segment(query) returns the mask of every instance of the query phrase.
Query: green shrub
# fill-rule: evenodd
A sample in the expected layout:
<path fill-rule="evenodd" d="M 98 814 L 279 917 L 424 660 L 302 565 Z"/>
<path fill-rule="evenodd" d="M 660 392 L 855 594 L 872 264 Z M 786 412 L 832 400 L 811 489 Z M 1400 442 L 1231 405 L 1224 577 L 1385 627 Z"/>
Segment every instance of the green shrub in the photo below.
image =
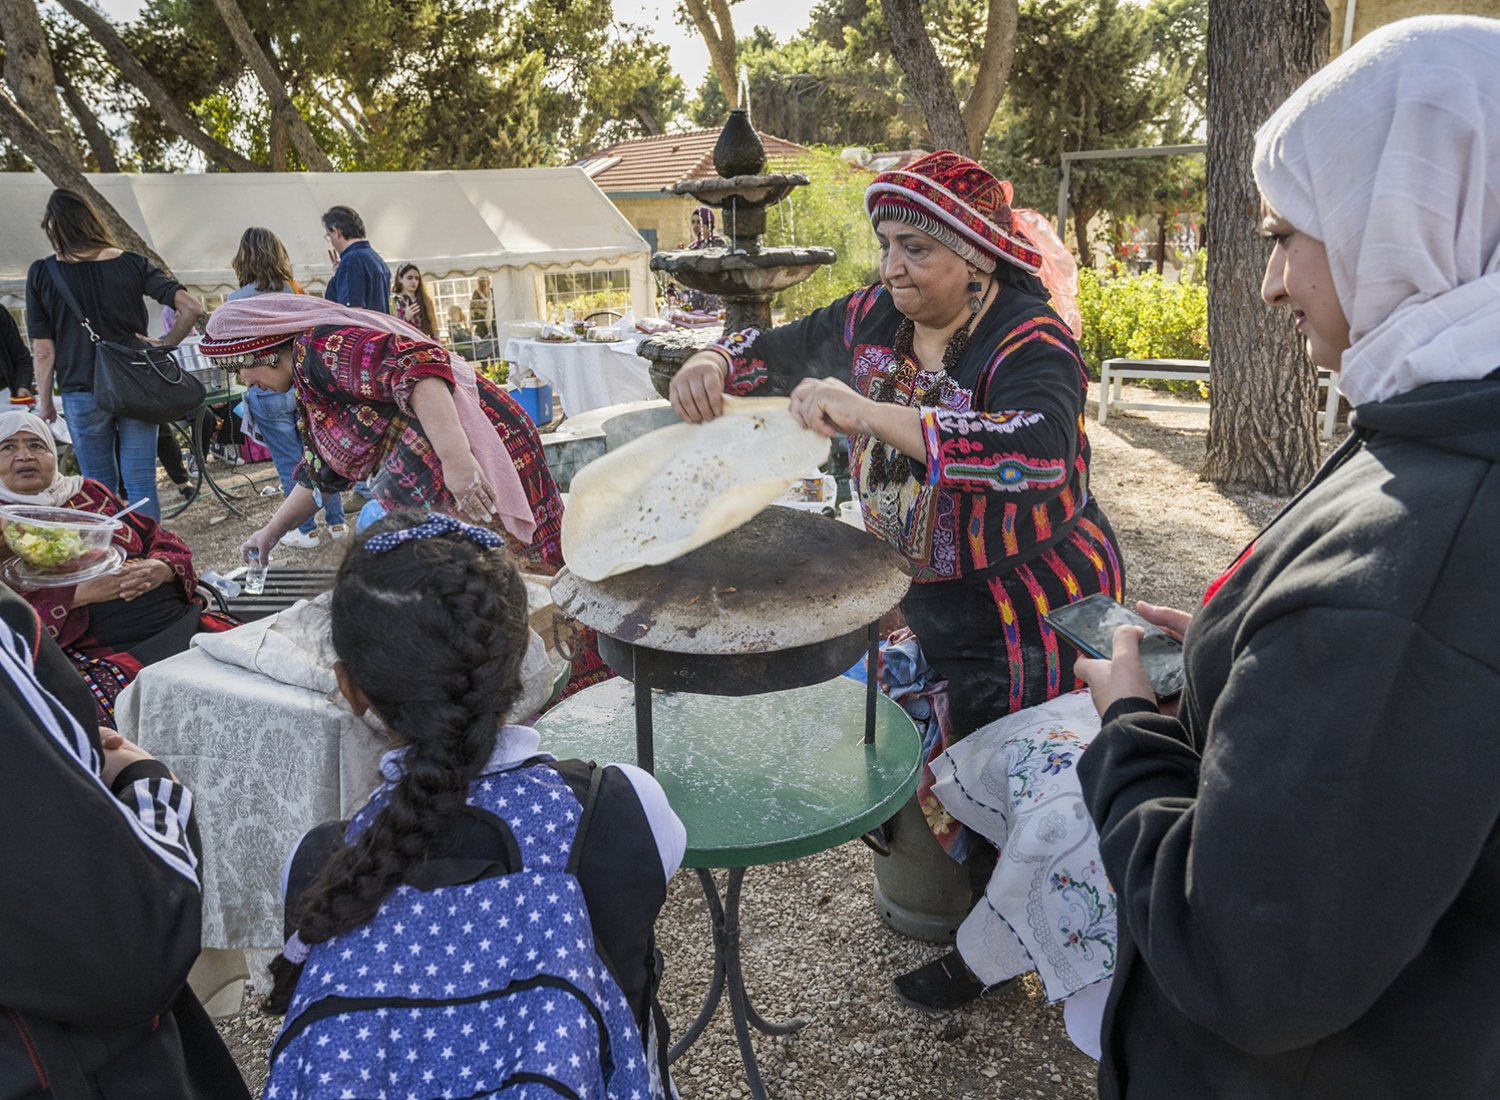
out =
<path fill-rule="evenodd" d="M 763 245 L 826 246 L 837 251 L 836 263 L 818 268 L 809 279 L 778 294 L 775 303 L 791 321 L 875 281 L 878 276 L 878 249 L 864 209 L 864 191 L 874 177 L 869 171 L 852 166 L 825 148 L 801 156 L 776 160 L 774 171 L 806 173 L 811 184 L 794 189 L 787 198 L 769 209 Z"/>
<path fill-rule="evenodd" d="M 503 388 L 507 381 L 510 364 L 502 360 L 492 360 L 472 363 L 477 373 L 487 377 L 497 385 Z"/>
<path fill-rule="evenodd" d="M 1207 289 L 1202 283 L 1170 283 L 1154 273 L 1118 278 L 1106 278 L 1088 269 L 1079 272 L 1080 291 L 1078 302 L 1084 330 L 1080 343 L 1092 377 L 1097 380 L 1102 362 L 1110 358 L 1164 359 L 1208 359 L 1207 328 Z M 1167 382 L 1167 389 L 1196 390 L 1198 384 L 1190 382 Z"/>

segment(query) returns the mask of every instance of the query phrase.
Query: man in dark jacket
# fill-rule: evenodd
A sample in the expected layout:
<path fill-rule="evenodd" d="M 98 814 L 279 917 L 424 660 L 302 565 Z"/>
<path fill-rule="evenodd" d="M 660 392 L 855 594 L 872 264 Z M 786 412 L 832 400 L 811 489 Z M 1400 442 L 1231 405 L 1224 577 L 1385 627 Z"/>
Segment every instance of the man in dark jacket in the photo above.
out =
<path fill-rule="evenodd" d="M 7 309 L 0 308 L 0 389 L 9 389 L 12 397 L 29 397 L 34 389 L 34 372 L 32 355 L 22 339 L 15 321 Z"/>
<path fill-rule="evenodd" d="M 1104 1028 L 1100 1089 L 1103 1098 L 1378 1100 L 1500 1097 L 1500 735 L 1500 585 L 1500 371 L 1483 380 L 1434 383 L 1355 409 L 1353 436 L 1306 491 L 1265 530 L 1194 617 L 1186 640 L 1187 688 L 1174 717 L 1146 698 L 1106 698 L 1105 726 L 1080 762 L 1080 777 L 1120 906 L 1120 951 Z"/>
<path fill-rule="evenodd" d="M 247 1100 L 248 1092 L 211 1021 L 184 982 L 199 949 L 201 903 L 192 797 L 163 764 L 109 730 L 101 741 L 90 694 L 25 602 L 0 584 L 0 836 L 0 878 L 7 886 L 0 916 L 0 1097 L 57 1100 Z"/>
<path fill-rule="evenodd" d="M 341 304 L 369 309 L 389 314 L 392 289 L 392 276 L 388 267 L 366 238 L 366 230 L 360 215 L 350 207 L 339 205 L 329 209 L 322 217 L 325 234 L 331 246 L 330 257 L 335 270 L 325 289 L 324 298 Z"/>

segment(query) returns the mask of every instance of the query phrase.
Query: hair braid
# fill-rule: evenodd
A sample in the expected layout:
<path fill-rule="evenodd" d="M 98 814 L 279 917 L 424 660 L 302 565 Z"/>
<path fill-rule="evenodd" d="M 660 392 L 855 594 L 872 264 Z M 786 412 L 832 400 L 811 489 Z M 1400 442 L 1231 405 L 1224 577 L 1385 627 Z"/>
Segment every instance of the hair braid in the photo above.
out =
<path fill-rule="evenodd" d="M 521 694 L 520 671 L 528 639 L 525 586 L 514 566 L 504 557 L 457 537 L 409 541 L 379 556 L 362 552 L 363 538 L 347 556 L 335 584 L 332 609 L 333 645 L 350 678 L 364 691 L 374 709 L 405 743 L 401 775 L 366 831 L 335 854 L 309 889 L 296 926 L 306 944 L 320 943 L 371 919 L 388 893 L 431 851 L 466 805 L 468 789 L 492 753 L 497 730 Z M 275 983 L 267 1005 L 274 1012 L 285 1012 L 302 968 L 279 956 L 271 966 Z M 365 537 L 414 525 L 424 517 L 401 514 L 376 524 Z"/>

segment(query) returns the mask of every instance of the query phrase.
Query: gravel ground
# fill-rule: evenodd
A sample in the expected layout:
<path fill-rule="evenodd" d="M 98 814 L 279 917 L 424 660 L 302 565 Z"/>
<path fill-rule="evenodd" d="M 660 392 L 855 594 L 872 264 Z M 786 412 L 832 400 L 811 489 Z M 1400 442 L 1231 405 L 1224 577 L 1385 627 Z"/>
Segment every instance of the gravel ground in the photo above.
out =
<path fill-rule="evenodd" d="M 911 941 L 888 930 L 876 916 L 871 894 L 873 855 L 857 841 L 814 857 L 749 871 L 742 908 L 744 967 L 752 1000 L 767 1020 L 802 1015 L 809 1024 L 793 1036 L 756 1038 L 762 1074 L 772 1096 L 877 1100 L 1039 1097 L 1072 1100 L 1094 1096 L 1094 1065 L 1066 1039 L 1060 1007 L 1047 1005 L 1033 976 L 960 1011 L 935 1017 L 906 1008 L 888 992 L 889 977 L 938 956 L 945 949 Z M 1108 425 L 1098 426 L 1090 402 L 1088 429 L 1093 448 L 1093 483 L 1124 549 L 1130 597 L 1188 608 L 1284 501 L 1263 494 L 1227 493 L 1197 479 L 1208 420 L 1192 413 L 1113 414 Z M 662 1000 L 676 1031 L 693 1018 L 706 992 L 711 959 L 707 909 L 695 876 L 685 871 L 674 880 L 657 931 L 668 962 Z M 263 497 L 236 475 L 247 496 L 239 502 L 246 518 L 236 520 L 210 499 L 197 503 L 168 525 L 188 539 L 201 568 L 229 569 L 237 565 L 239 541 L 270 514 L 279 498 Z M 726 1008 L 673 1070 L 685 1100 L 736 1100 L 749 1095 Z M 279 1022 L 251 1007 L 219 1025 L 254 1091 L 265 1081 L 264 1059 Z M 317 550 L 278 552 L 287 565 L 335 564 L 345 545 L 325 539 Z M 247 471 L 264 478 L 268 464 Z"/>

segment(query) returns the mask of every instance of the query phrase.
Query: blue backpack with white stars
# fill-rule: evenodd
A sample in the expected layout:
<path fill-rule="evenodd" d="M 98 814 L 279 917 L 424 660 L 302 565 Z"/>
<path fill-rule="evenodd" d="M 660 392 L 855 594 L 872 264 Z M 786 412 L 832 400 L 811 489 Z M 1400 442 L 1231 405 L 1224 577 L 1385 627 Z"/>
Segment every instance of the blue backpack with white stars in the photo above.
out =
<path fill-rule="evenodd" d="M 267 1100 L 436 1100 L 442 1098 L 649 1100 L 653 1091 L 643 1043 L 629 1004 L 598 950 L 576 870 L 603 772 L 595 767 L 582 803 L 563 776 L 541 763 L 483 776 L 469 790 L 470 811 L 500 829 L 507 846 L 503 863 L 468 860 L 439 873 L 440 885 L 418 874 L 389 893 L 372 921 L 312 947 L 271 1058 Z M 385 802 L 379 791 L 349 825 L 346 840 L 357 838 Z"/>

